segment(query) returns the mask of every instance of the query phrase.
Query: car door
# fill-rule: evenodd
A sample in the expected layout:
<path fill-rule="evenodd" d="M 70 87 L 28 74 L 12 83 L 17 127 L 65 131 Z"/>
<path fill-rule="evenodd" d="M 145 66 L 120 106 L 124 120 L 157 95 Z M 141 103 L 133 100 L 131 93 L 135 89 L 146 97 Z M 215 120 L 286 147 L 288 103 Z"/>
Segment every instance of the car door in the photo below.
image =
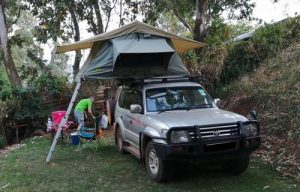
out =
<path fill-rule="evenodd" d="M 144 117 L 142 113 L 131 113 L 131 111 L 128 115 L 128 124 L 129 124 L 128 128 L 130 136 L 131 142 L 132 140 L 132 145 L 133 145 L 138 148 L 139 146 L 139 139 L 140 133 L 142 130 L 144 126 L 143 125 L 143 119 Z M 139 105 L 143 108 L 142 92 L 138 90 L 133 90 L 132 92 L 132 96 L 130 102 L 129 109 L 131 104 L 137 104 Z M 143 109 L 142 110 L 143 112 Z"/>

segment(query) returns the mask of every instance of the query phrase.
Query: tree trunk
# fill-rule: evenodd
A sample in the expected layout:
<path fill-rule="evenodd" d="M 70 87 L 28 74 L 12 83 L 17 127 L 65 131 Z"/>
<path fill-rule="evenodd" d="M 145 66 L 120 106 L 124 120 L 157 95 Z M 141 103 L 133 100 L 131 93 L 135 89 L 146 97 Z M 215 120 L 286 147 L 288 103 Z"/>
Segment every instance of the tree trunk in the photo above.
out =
<path fill-rule="evenodd" d="M 195 20 L 194 35 L 194 40 L 196 40 L 202 42 L 204 41 L 205 32 L 205 12 L 207 5 L 207 0 L 196 0 L 196 16 Z"/>
<path fill-rule="evenodd" d="M 10 49 L 10 47 L 8 39 L 7 29 L 5 15 L 4 4 L 4 0 L 0 0 L 0 42 L 1 50 L 3 57 L 3 62 L 9 79 L 12 85 L 16 87 L 21 87 L 21 82 L 15 66 L 13 60 Z"/>
<path fill-rule="evenodd" d="M 74 41 L 76 42 L 80 40 L 80 34 L 79 25 L 77 20 L 76 15 L 73 9 L 71 7 L 70 12 L 72 20 L 75 33 L 74 37 Z M 76 50 L 75 58 L 73 66 L 73 72 L 74 78 L 75 78 L 79 70 L 80 63 L 82 55 L 80 50 L 78 50 L 77 52 Z"/>
<path fill-rule="evenodd" d="M 5 139 L 7 142 L 6 132 L 1 118 L 0 120 L 0 135 L 2 135 Z"/>
<path fill-rule="evenodd" d="M 103 33 L 103 23 L 101 14 L 98 0 L 94 0 L 93 3 L 93 5 L 95 12 L 97 20 L 97 28 L 98 34 L 99 34 Z"/>

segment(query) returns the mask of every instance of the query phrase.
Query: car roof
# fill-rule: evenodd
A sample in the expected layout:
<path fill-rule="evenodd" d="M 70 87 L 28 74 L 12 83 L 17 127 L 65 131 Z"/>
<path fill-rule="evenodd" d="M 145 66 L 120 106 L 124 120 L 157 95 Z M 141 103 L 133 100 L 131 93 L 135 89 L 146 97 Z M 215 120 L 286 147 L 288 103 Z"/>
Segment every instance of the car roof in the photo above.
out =
<path fill-rule="evenodd" d="M 190 82 L 186 81 L 188 82 L 175 82 L 159 83 L 149 83 L 144 85 L 143 88 L 144 89 L 160 88 L 167 87 L 198 87 L 200 86 L 203 87 L 199 84 L 194 82 Z"/>
<path fill-rule="evenodd" d="M 155 88 L 172 87 L 203 87 L 199 84 L 194 82 L 185 81 L 183 82 L 174 82 L 158 83 L 159 82 L 151 83 L 147 83 L 142 85 L 142 86 L 140 85 L 136 85 L 130 88 L 139 89 L 137 90 L 150 89 Z"/>

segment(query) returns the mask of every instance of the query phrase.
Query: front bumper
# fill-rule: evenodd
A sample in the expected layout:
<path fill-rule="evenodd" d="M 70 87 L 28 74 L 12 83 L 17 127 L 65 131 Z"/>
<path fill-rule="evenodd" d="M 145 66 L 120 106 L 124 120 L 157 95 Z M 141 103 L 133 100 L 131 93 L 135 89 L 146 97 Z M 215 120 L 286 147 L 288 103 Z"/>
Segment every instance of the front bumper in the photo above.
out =
<path fill-rule="evenodd" d="M 170 136 L 170 132 L 173 130 L 186 130 L 186 128 L 173 128 L 168 132 L 167 143 L 168 144 L 154 143 L 154 147 L 158 156 L 162 159 L 167 160 L 195 160 L 204 161 L 234 159 L 241 158 L 247 156 L 254 151 L 260 146 L 261 140 L 259 136 L 260 128 L 256 121 L 250 121 L 246 122 L 237 122 L 237 125 L 231 124 L 222 124 L 203 126 L 206 129 L 210 127 L 216 128 L 221 127 L 224 131 L 224 126 L 230 127 L 231 134 L 224 135 L 218 136 L 205 137 L 201 132 L 201 127 L 197 126 L 188 128 L 193 136 L 193 141 L 188 143 L 183 143 L 177 144 L 171 143 Z M 249 123 L 255 123 L 258 125 L 257 136 L 246 137 L 245 133 L 243 133 L 243 125 Z"/>
<path fill-rule="evenodd" d="M 251 137 L 244 140 L 240 138 L 229 138 L 221 140 L 218 140 L 207 142 L 191 144 L 165 144 L 155 143 L 154 147 L 158 156 L 164 160 L 191 160 L 204 161 L 217 160 L 234 159 L 243 157 L 247 156 L 258 148 L 261 142 L 260 137 Z"/>

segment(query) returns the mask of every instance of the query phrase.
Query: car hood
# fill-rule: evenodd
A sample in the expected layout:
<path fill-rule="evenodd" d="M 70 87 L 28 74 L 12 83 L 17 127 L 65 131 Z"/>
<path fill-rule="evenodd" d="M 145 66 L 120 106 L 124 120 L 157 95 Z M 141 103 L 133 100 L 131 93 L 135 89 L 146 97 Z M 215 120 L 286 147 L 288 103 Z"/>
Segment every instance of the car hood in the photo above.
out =
<path fill-rule="evenodd" d="M 151 114 L 147 115 L 150 119 L 155 120 L 152 122 L 160 121 L 158 122 L 163 123 L 169 127 L 182 127 L 186 126 L 203 125 L 213 124 L 226 123 L 230 123 L 240 121 L 247 121 L 247 118 L 238 114 L 214 108 L 208 109 L 210 108 L 206 108 L 204 109 L 196 109 L 188 111 L 183 110 L 173 111 L 167 111 L 159 113 Z"/>

